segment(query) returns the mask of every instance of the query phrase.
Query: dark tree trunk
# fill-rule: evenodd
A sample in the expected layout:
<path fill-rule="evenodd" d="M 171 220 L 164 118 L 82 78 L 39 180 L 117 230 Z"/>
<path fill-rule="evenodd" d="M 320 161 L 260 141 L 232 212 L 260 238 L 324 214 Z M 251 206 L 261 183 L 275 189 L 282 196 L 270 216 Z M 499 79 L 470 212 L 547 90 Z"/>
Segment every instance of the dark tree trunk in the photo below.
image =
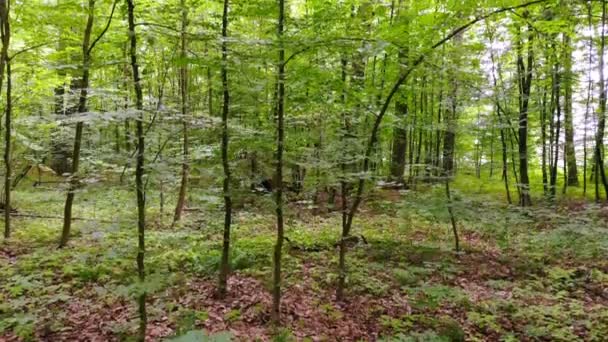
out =
<path fill-rule="evenodd" d="M 277 120 L 277 142 L 276 165 L 276 181 L 275 193 L 277 226 L 277 234 L 273 257 L 273 283 L 272 290 L 273 302 L 271 314 L 273 322 L 280 323 L 281 278 L 281 269 L 282 249 L 284 238 L 283 196 L 283 169 L 284 137 L 284 113 L 285 91 L 285 52 L 283 38 L 285 14 L 285 0 L 278 0 L 278 11 L 277 38 L 279 42 L 279 49 L 277 65 L 277 102 L 276 106 Z"/>
<path fill-rule="evenodd" d="M 605 190 L 605 194 L 608 199 L 608 183 L 605 172 L 603 159 L 604 149 L 603 143 L 606 117 L 606 105 L 607 97 L 605 84 L 604 65 L 605 36 L 606 14 L 606 3 L 602 1 L 602 20 L 601 29 L 600 48 L 598 53 L 599 57 L 599 61 L 598 65 L 600 78 L 599 81 L 599 107 L 597 129 L 595 140 L 595 146 L 594 159 L 596 172 L 595 175 L 596 201 L 600 201 L 599 181 L 600 177 Z"/>
<path fill-rule="evenodd" d="M 9 239 L 11 232 L 11 175 L 12 171 L 11 158 L 11 143 L 12 121 L 12 79 L 10 59 L 8 55 L 8 49 L 10 42 L 10 27 L 9 14 L 10 6 L 7 0 L 0 0 L 0 26 L 2 42 L 2 47 L 0 55 L 0 90 L 2 87 L 2 81 L 4 70 L 6 64 L 6 74 L 7 78 L 5 116 L 5 144 L 4 159 L 5 165 L 4 188 L 4 222 L 5 220 L 4 238 Z"/>
<path fill-rule="evenodd" d="M 460 244 L 455 215 L 453 207 L 453 203 L 451 195 L 450 187 L 449 186 L 450 178 L 446 173 L 445 178 L 445 189 L 447 201 L 447 207 L 452 227 L 452 231 L 454 236 L 455 250 L 456 252 L 460 252 Z"/>
<path fill-rule="evenodd" d="M 181 36 L 181 49 L 180 53 L 183 65 L 180 67 L 179 80 L 179 84 L 181 100 L 181 108 L 183 136 L 182 166 L 181 179 L 177 202 L 174 215 L 173 224 L 174 225 L 181 220 L 182 213 L 185 207 L 190 165 L 189 158 L 189 149 L 188 100 L 188 74 L 187 65 L 185 64 L 187 44 L 186 38 L 186 34 L 188 15 L 187 6 L 186 8 L 185 0 L 181 0 L 182 19 Z"/>
<path fill-rule="evenodd" d="M 85 122 L 77 121 L 76 126 L 73 151 L 72 156 L 72 164 L 70 176 L 70 182 L 64 208 L 64 216 L 63 227 L 59 245 L 60 248 L 65 247 L 68 241 L 71 229 L 72 214 L 72 210 L 75 192 L 78 187 L 79 183 L 78 175 L 82 137 Z M 78 113 L 85 113 L 87 110 L 87 99 L 89 82 L 90 64 L 90 45 L 91 35 L 94 18 L 94 12 L 95 0 L 89 0 L 88 17 L 84 35 L 82 49 L 83 55 L 82 74 L 82 78 L 78 83 L 80 89 L 80 93 L 78 107 Z"/>
<path fill-rule="evenodd" d="M 519 116 L 518 143 L 520 178 L 520 198 L 519 202 L 520 206 L 529 206 L 533 203 L 531 201 L 528 171 L 528 148 L 527 144 L 528 132 L 528 111 L 532 80 L 532 71 L 534 58 L 532 45 L 533 39 L 532 27 L 527 30 L 528 35 L 527 44 L 527 59 L 526 64 L 524 64 L 523 49 L 522 44 L 521 33 L 518 32 L 517 51 L 517 62 L 519 97 Z"/>
<path fill-rule="evenodd" d="M 541 141 L 541 167 L 543 187 L 543 192 L 546 197 L 549 193 L 548 185 L 547 162 L 547 135 L 546 131 L 547 125 L 547 89 L 543 86 L 543 93 L 540 114 Z"/>
<path fill-rule="evenodd" d="M 401 183 L 404 183 L 404 176 L 406 161 L 407 139 L 407 130 L 405 127 L 405 120 L 408 114 L 408 106 L 405 100 L 396 101 L 395 112 L 399 119 L 399 121 L 393 129 L 393 134 L 392 153 L 390 170 L 391 180 Z"/>
<path fill-rule="evenodd" d="M 227 291 L 227 280 L 229 275 L 230 269 L 229 255 L 230 251 L 230 236 L 232 208 L 232 200 L 230 192 L 230 180 L 231 176 L 230 172 L 228 151 L 229 137 L 228 123 L 230 99 L 228 80 L 228 57 L 227 40 L 229 0 L 224 0 L 222 24 L 222 64 L 221 68 L 223 92 L 222 123 L 222 134 L 221 151 L 224 176 L 223 184 L 224 204 L 224 209 L 225 213 L 224 220 L 223 243 L 222 254 L 219 277 L 218 292 L 220 298 L 225 298 Z"/>
<path fill-rule="evenodd" d="M 344 292 L 346 277 L 346 253 L 347 247 L 346 242 L 349 232 L 347 226 L 348 200 L 347 165 L 345 159 L 344 161 L 345 156 L 341 156 L 340 168 L 341 174 L 340 187 L 341 211 L 342 221 L 341 229 L 342 227 L 341 238 L 339 248 L 338 275 L 338 282 L 336 292 L 336 297 L 338 300 L 342 300 L 344 296 Z M 343 105 L 346 106 L 346 70 L 347 62 L 346 58 L 342 58 L 341 65 L 341 75 L 342 87 L 343 87 L 341 99 Z M 347 136 L 349 135 L 350 127 L 346 113 L 342 112 L 342 125 L 343 133 L 341 136 L 341 142 L 343 146 L 346 150 L 347 140 Z M 334 199 L 330 202 L 334 205 Z"/>
<path fill-rule="evenodd" d="M 143 123 L 144 119 L 143 104 L 143 96 L 139 72 L 139 66 L 137 60 L 137 38 L 135 29 L 134 4 L 134 0 L 127 0 L 128 20 L 128 26 L 130 42 L 130 62 L 132 70 L 134 86 L 136 95 L 136 108 L 138 112 L 138 116 L 136 124 L 137 146 L 136 169 L 135 175 L 136 179 L 137 204 L 138 212 L 138 242 L 137 265 L 139 280 L 142 284 L 145 280 L 145 266 L 144 262 L 145 250 L 145 195 L 144 180 L 145 144 Z M 147 293 L 144 289 L 138 296 L 138 311 L 140 320 L 138 336 L 138 340 L 142 342 L 145 341 L 147 321 L 146 302 Z"/>
<path fill-rule="evenodd" d="M 554 125 L 555 129 L 554 133 L 552 132 L 553 140 L 553 153 L 551 157 L 550 179 L 549 184 L 549 194 L 551 198 L 555 198 L 556 194 L 556 189 L 559 154 L 559 141 L 561 126 L 561 105 L 560 101 L 561 83 L 561 77 L 559 71 L 559 65 L 554 65 L 553 78 L 553 85 L 554 97 L 555 121 Z"/>
<path fill-rule="evenodd" d="M 563 77 L 564 95 L 564 114 L 565 136 L 565 155 L 567 167 L 567 186 L 578 186 L 579 184 L 574 141 L 574 135 L 572 97 L 573 79 L 574 75 L 572 71 L 572 49 L 570 37 L 566 34 L 564 34 L 563 42 L 564 48 L 564 73 Z"/>

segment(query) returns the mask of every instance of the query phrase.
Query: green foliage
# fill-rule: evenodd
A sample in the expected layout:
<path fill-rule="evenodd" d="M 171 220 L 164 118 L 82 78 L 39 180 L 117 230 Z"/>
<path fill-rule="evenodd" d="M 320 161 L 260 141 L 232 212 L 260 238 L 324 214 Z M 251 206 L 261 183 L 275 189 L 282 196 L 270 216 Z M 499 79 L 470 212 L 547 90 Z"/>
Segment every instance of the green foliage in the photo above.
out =
<path fill-rule="evenodd" d="M 431 309 L 436 308 L 443 304 L 450 303 L 459 306 L 469 307 L 470 303 L 467 295 L 460 290 L 460 289 L 444 285 L 438 285 L 424 284 L 419 287 L 409 288 L 407 292 L 411 292 L 414 299 L 412 306 L 422 309 L 428 308 Z"/>
<path fill-rule="evenodd" d="M 227 342 L 231 341 L 231 334 L 227 332 L 221 333 L 208 334 L 202 330 L 191 330 L 184 334 L 174 338 L 169 339 L 168 341 L 175 342 Z"/>

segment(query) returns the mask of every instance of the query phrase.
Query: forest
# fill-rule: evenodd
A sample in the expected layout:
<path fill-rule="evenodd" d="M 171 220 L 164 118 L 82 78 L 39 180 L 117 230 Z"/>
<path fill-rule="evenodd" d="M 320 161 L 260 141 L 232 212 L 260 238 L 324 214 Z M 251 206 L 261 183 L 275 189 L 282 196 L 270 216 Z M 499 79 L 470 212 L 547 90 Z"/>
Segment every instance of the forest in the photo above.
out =
<path fill-rule="evenodd" d="M 0 241 L 0 341 L 608 341 L 608 181 L 605 168 L 607 90 L 605 54 L 608 25 L 607 0 L 0 0 L 0 209 L 3 237 Z"/>

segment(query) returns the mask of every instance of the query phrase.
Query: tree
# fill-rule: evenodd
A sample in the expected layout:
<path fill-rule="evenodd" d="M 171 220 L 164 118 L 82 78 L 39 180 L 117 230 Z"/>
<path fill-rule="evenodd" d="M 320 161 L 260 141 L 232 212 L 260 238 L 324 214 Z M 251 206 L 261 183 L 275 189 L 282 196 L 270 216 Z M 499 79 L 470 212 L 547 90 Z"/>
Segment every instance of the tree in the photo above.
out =
<path fill-rule="evenodd" d="M 109 18 L 105 27 L 98 37 L 91 42 L 91 36 L 93 28 L 95 4 L 95 0 L 89 0 L 88 5 L 88 16 L 84 32 L 82 47 L 82 52 L 83 56 L 82 63 L 82 77 L 78 82 L 80 90 L 78 106 L 78 113 L 82 115 L 87 112 L 87 100 L 89 84 L 91 61 L 91 53 L 95 46 L 109 29 L 118 0 L 114 1 Z M 77 122 L 76 126 L 72 158 L 72 164 L 70 178 L 70 183 L 64 208 L 64 219 L 62 232 L 59 244 L 59 248 L 66 247 L 69 237 L 71 228 L 72 216 L 72 209 L 76 191 L 80 186 L 80 182 L 78 173 L 79 169 L 82 138 L 84 125 L 81 117 Z"/>
<path fill-rule="evenodd" d="M 275 195 L 277 226 L 277 233 L 273 256 L 273 281 L 272 292 L 273 302 L 271 314 L 273 320 L 277 325 L 280 320 L 281 278 L 281 269 L 282 249 L 284 238 L 283 196 L 283 158 L 285 138 L 284 113 L 285 99 L 285 51 L 283 39 L 285 20 L 285 0 L 278 0 L 277 36 L 279 47 L 278 51 L 277 70 L 276 114 L 276 152 Z"/>
<path fill-rule="evenodd" d="M 137 267 L 139 280 L 142 286 L 145 281 L 145 267 L 144 263 L 145 249 L 145 227 L 146 223 L 145 218 L 146 206 L 144 180 L 145 170 L 144 171 L 145 153 L 145 140 L 143 124 L 144 119 L 143 104 L 143 95 L 139 72 L 139 66 L 137 60 L 137 37 L 135 29 L 135 17 L 134 13 L 135 7 L 133 0 L 127 0 L 128 26 L 128 35 L 130 42 L 130 50 L 129 52 L 136 98 L 136 107 L 138 114 L 136 125 L 137 148 L 136 157 L 136 169 L 135 173 L 136 183 L 137 204 L 138 218 L 137 222 L 138 230 L 138 242 Z M 146 300 L 146 293 L 145 288 L 141 288 L 138 297 L 138 310 L 140 319 L 138 340 L 143 342 L 145 340 L 147 323 Z"/>
<path fill-rule="evenodd" d="M 11 36 L 9 15 L 10 7 L 10 0 L 0 0 L 0 30 L 2 45 L 0 52 L 0 92 L 1 90 L 5 67 L 6 67 L 7 83 L 6 93 L 5 122 L 5 144 L 4 159 L 5 165 L 4 188 L 4 219 L 5 223 L 4 238 L 9 239 L 11 232 L 11 151 L 12 99 L 11 88 L 12 90 L 10 61 L 8 51 Z"/>
<path fill-rule="evenodd" d="M 227 290 L 227 280 L 230 270 L 229 254 L 230 252 L 230 235 L 232 212 L 232 200 L 230 192 L 230 186 L 231 176 L 228 153 L 229 151 L 229 136 L 228 123 L 230 100 L 230 94 L 228 80 L 228 50 L 227 46 L 228 34 L 228 22 L 229 0 L 224 0 L 222 23 L 222 60 L 221 73 L 223 92 L 222 117 L 222 140 L 221 145 L 222 163 L 224 175 L 223 186 L 224 208 L 224 224 L 222 256 L 220 266 L 219 282 L 218 291 L 220 297 L 225 297 Z"/>
<path fill-rule="evenodd" d="M 521 28 L 517 27 L 517 71 L 519 95 L 519 119 L 518 142 L 520 177 L 520 194 L 519 205 L 524 206 L 531 206 L 530 183 L 528 173 L 528 146 L 527 142 L 528 134 L 528 118 L 529 102 L 532 83 L 533 67 L 534 58 L 532 42 L 533 38 L 532 28 L 528 26 L 527 33 L 527 42 L 526 63 L 523 55 L 524 47 L 524 42 L 521 36 Z M 526 11 L 523 16 L 527 18 L 530 14 Z"/>
<path fill-rule="evenodd" d="M 606 177 L 604 166 L 603 155 L 604 145 L 603 147 L 604 130 L 605 130 L 607 91 L 605 85 L 604 62 L 606 15 L 606 3 L 602 1 L 601 29 L 598 55 L 599 60 L 598 64 L 599 82 L 599 106 L 597 116 L 597 128 L 595 138 L 594 159 L 595 173 L 595 197 L 596 201 L 600 201 L 600 194 L 599 185 L 600 177 L 605 190 L 605 194 L 608 199 L 608 181 Z"/>
<path fill-rule="evenodd" d="M 189 168 L 190 168 L 189 157 L 188 113 L 189 109 L 188 104 L 188 69 L 186 61 L 187 42 L 186 33 L 188 21 L 188 9 L 184 0 L 180 0 L 180 5 L 182 14 L 181 23 L 182 24 L 180 37 L 181 44 L 180 55 L 183 65 L 180 67 L 179 82 L 181 101 L 181 111 L 183 127 L 182 130 L 183 142 L 182 169 L 181 180 L 176 207 L 173 223 L 174 225 L 181 220 L 181 216 L 185 205 L 188 186 Z"/>

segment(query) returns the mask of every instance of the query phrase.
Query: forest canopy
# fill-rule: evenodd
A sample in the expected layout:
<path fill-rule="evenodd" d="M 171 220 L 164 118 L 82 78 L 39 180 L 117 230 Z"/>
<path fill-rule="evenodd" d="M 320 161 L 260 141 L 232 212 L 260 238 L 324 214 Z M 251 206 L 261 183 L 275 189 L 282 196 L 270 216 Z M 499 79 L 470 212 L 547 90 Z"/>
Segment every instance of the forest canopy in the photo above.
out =
<path fill-rule="evenodd" d="M 227 340 L 326 341 L 602 340 L 608 333 L 608 206 L 608 179 L 605 172 L 607 3 L 599 0 L 0 0 L 1 199 L 4 235 L 0 250 L 0 339 L 10 341 L 47 340 L 223 341 Z"/>

